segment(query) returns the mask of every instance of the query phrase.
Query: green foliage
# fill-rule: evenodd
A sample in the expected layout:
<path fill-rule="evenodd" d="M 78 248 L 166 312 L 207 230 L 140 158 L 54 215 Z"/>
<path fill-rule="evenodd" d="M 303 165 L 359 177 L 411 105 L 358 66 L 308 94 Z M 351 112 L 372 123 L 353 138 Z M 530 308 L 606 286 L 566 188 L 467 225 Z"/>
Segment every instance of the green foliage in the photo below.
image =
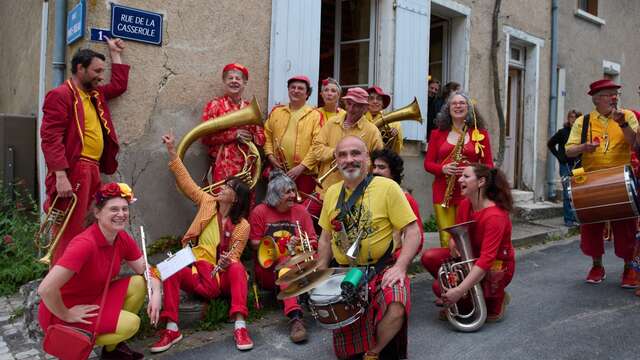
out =
<path fill-rule="evenodd" d="M 166 235 L 159 238 L 149 245 L 147 245 L 147 253 L 149 257 L 156 254 L 164 254 L 170 251 L 170 252 L 174 253 L 182 249 L 182 246 L 179 237 L 168 235 Z"/>
<path fill-rule="evenodd" d="M 219 329 L 228 319 L 228 314 L 230 307 L 229 298 L 217 298 L 210 301 L 204 316 L 199 325 L 199 329 L 209 331 Z M 247 304 L 249 311 L 247 322 L 251 323 L 260 319 L 269 311 L 273 309 L 263 307 L 258 310 L 255 306 L 255 297 L 250 285 L 247 300 Z"/>
<path fill-rule="evenodd" d="M 34 244 L 34 235 L 39 228 L 38 208 L 35 202 L 27 192 L 19 188 L 12 194 L 5 188 L 4 184 L 0 181 L 0 229 L 0 297 L 16 292 L 21 285 L 43 276 L 48 267 L 37 261 L 37 251 Z"/>
<path fill-rule="evenodd" d="M 436 222 L 435 215 L 431 213 L 430 218 L 423 222 L 423 228 L 424 232 L 438 232 L 438 228 Z"/>

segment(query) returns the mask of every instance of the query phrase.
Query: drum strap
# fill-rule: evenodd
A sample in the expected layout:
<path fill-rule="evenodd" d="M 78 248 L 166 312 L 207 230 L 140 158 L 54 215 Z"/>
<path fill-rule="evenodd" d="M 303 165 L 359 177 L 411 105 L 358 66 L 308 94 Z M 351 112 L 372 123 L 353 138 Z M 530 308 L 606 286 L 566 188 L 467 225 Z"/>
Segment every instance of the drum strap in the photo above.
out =
<path fill-rule="evenodd" d="M 583 116 L 583 121 L 581 135 L 581 142 L 579 143 L 583 144 L 587 142 L 587 136 L 589 131 L 590 123 L 590 115 L 591 114 L 587 113 Z M 580 155 L 575 158 L 574 166 L 574 170 L 575 168 L 579 168 L 583 165 L 581 165 L 581 160 L 582 156 Z M 589 137 L 589 142 L 593 141 L 591 136 L 589 136 Z"/>

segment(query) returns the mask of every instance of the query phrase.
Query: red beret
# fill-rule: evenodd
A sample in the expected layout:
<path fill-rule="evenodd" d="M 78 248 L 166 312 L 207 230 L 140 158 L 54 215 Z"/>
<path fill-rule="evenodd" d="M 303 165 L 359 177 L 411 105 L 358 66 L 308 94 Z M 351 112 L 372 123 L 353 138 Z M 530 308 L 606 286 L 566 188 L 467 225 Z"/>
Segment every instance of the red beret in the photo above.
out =
<path fill-rule="evenodd" d="M 309 78 L 307 76 L 303 75 L 297 75 L 292 77 L 287 81 L 287 85 L 290 85 L 291 82 L 296 81 L 304 82 L 307 84 L 307 88 L 310 89 L 311 89 L 311 82 Z"/>
<path fill-rule="evenodd" d="M 234 70 L 240 71 L 242 73 L 246 80 L 248 80 L 249 76 L 249 74 L 248 69 L 244 66 L 240 64 L 236 63 L 231 63 L 224 66 L 223 70 L 223 74 L 229 71 Z"/>
<path fill-rule="evenodd" d="M 385 93 L 384 92 L 380 87 L 376 86 L 373 86 L 369 88 L 368 87 L 367 92 L 368 94 L 375 93 L 382 97 L 383 101 L 383 109 L 387 108 L 389 106 L 391 99 L 389 95 Z"/>
<path fill-rule="evenodd" d="M 594 82 L 590 84 L 589 88 L 590 88 L 587 94 L 591 96 L 591 95 L 595 95 L 598 92 L 605 89 L 618 89 L 622 87 L 621 85 L 617 84 L 611 80 L 609 79 L 602 79 Z"/>

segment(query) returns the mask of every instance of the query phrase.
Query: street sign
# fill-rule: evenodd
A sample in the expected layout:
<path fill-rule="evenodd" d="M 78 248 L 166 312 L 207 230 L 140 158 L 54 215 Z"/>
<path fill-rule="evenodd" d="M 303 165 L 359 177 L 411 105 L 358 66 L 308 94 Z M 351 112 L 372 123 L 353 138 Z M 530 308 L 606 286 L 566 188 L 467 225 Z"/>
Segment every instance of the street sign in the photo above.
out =
<path fill-rule="evenodd" d="M 85 21 L 84 0 L 80 0 L 80 2 L 68 13 L 67 20 L 67 37 L 66 41 L 67 45 L 72 43 L 80 39 L 84 36 Z"/>
<path fill-rule="evenodd" d="M 115 4 L 112 4 L 111 25 L 111 30 L 114 37 L 117 37 L 157 45 L 161 45 L 162 41 L 163 15 L 161 14 L 133 8 Z"/>
<path fill-rule="evenodd" d="M 113 36 L 110 30 L 109 29 L 91 28 L 90 29 L 90 40 L 93 41 L 102 42 L 106 42 L 106 37 L 112 38 Z"/>

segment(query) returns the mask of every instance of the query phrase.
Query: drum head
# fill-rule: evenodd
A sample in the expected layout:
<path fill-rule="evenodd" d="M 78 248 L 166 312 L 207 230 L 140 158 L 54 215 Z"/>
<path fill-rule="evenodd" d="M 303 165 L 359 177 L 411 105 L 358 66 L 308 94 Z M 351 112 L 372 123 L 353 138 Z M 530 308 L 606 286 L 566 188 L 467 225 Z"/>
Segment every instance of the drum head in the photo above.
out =
<path fill-rule="evenodd" d="M 310 292 L 309 297 L 310 301 L 318 305 L 323 304 L 328 304 L 336 302 L 341 296 L 341 289 L 340 285 L 346 274 L 337 274 L 332 276 L 324 282 L 319 285 Z"/>

